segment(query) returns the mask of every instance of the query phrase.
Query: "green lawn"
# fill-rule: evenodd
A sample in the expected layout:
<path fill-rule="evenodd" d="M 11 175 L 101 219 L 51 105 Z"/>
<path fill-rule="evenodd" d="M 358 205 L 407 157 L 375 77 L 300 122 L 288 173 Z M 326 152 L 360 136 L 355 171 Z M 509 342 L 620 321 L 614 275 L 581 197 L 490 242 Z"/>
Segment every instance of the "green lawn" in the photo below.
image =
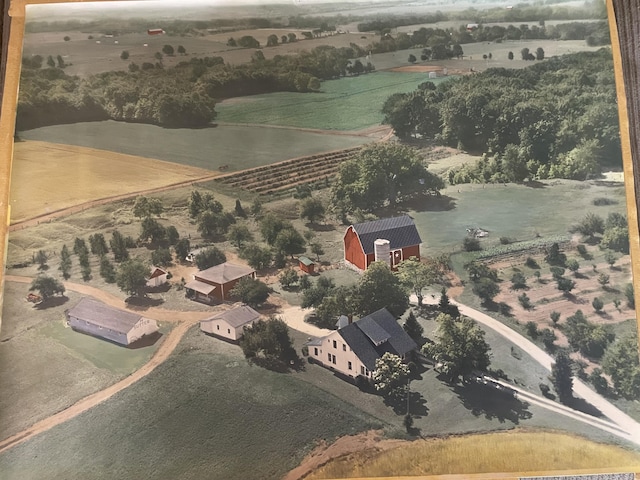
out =
<path fill-rule="evenodd" d="M 489 237 L 480 241 L 484 249 L 499 244 L 499 237 L 504 236 L 519 240 L 533 240 L 537 233 L 543 239 L 548 237 L 567 234 L 570 226 L 580 220 L 587 212 L 592 212 L 606 219 L 608 213 L 613 211 L 626 214 L 624 189 L 621 185 L 609 186 L 573 181 L 560 180 L 541 183 L 539 188 L 513 184 L 506 184 L 468 185 L 449 187 L 444 191 L 441 199 L 429 198 L 411 206 L 410 213 L 414 218 L 423 242 L 421 248 L 423 255 L 432 255 L 437 253 L 459 251 L 468 227 L 478 227 L 489 231 Z M 598 197 L 606 197 L 618 200 L 618 204 L 606 206 L 594 206 L 591 201 Z"/>
<path fill-rule="evenodd" d="M 320 93 L 295 93 L 283 92 L 245 97 L 221 103 L 216 106 L 219 121 L 226 122 L 280 125 L 335 130 L 356 130 L 380 124 L 384 118 L 380 111 L 387 98 L 394 93 L 406 93 L 415 90 L 419 84 L 429 80 L 427 73 L 376 72 L 358 77 L 349 77 L 323 82 Z M 441 78 L 430 81 L 442 82 Z"/>
<path fill-rule="evenodd" d="M 230 171 L 245 169 L 306 155 L 358 146 L 370 142 L 371 138 L 343 135 L 329 135 L 284 129 L 226 125 L 200 129 L 167 129 L 153 125 L 108 121 L 88 122 L 65 125 L 54 125 L 21 132 L 19 136 L 23 139 L 75 145 L 158 159 L 216 171 L 220 165 L 227 164 Z"/>
<path fill-rule="evenodd" d="M 331 441 L 340 435 L 355 433 L 384 425 L 360 410 L 293 376 L 274 373 L 246 363 L 238 347 L 203 335 L 194 327 L 171 358 L 138 383 L 82 415 L 0 455 L 0 467 L 4 479 L 84 479 L 88 478 L 225 479 L 278 479 L 297 465 L 320 439 Z"/>

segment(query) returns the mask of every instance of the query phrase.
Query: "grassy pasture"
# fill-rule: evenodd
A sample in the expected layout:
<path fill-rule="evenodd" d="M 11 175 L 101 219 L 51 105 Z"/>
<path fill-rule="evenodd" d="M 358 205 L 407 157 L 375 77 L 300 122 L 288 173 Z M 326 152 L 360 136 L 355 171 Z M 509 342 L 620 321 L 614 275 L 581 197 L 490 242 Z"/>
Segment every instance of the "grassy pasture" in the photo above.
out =
<path fill-rule="evenodd" d="M 129 349 L 86 335 L 75 332 L 64 325 L 64 311 L 79 301 L 81 296 L 73 292 L 67 292 L 67 301 L 56 306 L 38 310 L 25 300 L 29 285 L 6 282 L 2 315 L 2 333 L 0 343 L 0 438 L 6 438 L 36 422 L 69 406 L 81 398 L 102 389 L 133 372 L 149 360 L 161 343 L 157 341 L 153 346 L 137 349 Z M 164 325 L 160 331 L 165 334 L 169 331 Z"/>
<path fill-rule="evenodd" d="M 169 360 L 135 385 L 85 413 L 1 455 L 0 464 L 5 479 L 54 478 L 142 478 L 277 479 L 296 466 L 320 438 L 330 441 L 340 435 L 357 433 L 383 424 L 356 408 L 292 376 L 275 373 L 247 364 L 238 347 L 201 335 L 195 327 Z"/>
<path fill-rule="evenodd" d="M 375 72 L 371 74 L 328 81 L 321 83 L 321 92 L 312 94 L 283 92 L 245 97 L 240 100 L 234 99 L 216 105 L 219 120 L 224 122 L 268 124 L 335 130 L 356 130 L 380 124 L 384 118 L 380 111 L 387 98 L 394 93 L 405 93 L 415 90 L 419 84 L 427 80 L 429 75 L 422 73 Z M 444 79 L 435 79 L 438 83 Z"/>
<path fill-rule="evenodd" d="M 576 436 L 553 432 L 534 432 L 516 431 L 417 441 L 411 444 L 380 453 L 360 453 L 332 461 L 306 478 L 310 480 L 365 477 L 462 474 L 480 473 L 567 470 L 611 469 L 617 471 L 636 471 L 640 466 L 640 454 L 619 448 L 595 443 Z"/>
<path fill-rule="evenodd" d="M 584 41 L 576 40 L 559 41 L 555 40 L 523 40 L 521 41 L 507 41 L 500 43 L 490 42 L 492 43 L 482 42 L 462 45 L 465 57 L 460 60 L 454 59 L 442 61 L 432 61 L 424 62 L 420 61 L 421 49 L 413 49 L 372 55 L 371 60 L 377 70 L 382 70 L 409 65 L 408 56 L 413 53 L 419 61 L 415 65 L 438 65 L 446 67 L 452 71 L 456 70 L 464 72 L 485 70 L 489 68 L 524 68 L 536 62 L 521 60 L 520 53 L 523 48 L 529 48 L 533 54 L 538 47 L 542 47 L 545 52 L 545 57 L 555 56 L 583 51 L 595 51 L 603 47 L 588 47 Z M 508 60 L 508 51 L 514 52 L 514 60 Z M 482 55 L 492 55 L 492 60 L 484 60 Z"/>
<path fill-rule="evenodd" d="M 428 199 L 410 206 L 409 213 L 413 216 L 423 242 L 421 248 L 423 255 L 460 251 L 468 227 L 478 227 L 489 231 L 489 237 L 480 241 L 484 249 L 499 244 L 499 237 L 504 236 L 519 240 L 533 240 L 538 233 L 542 238 L 566 234 L 570 226 L 577 222 L 588 212 L 596 213 L 604 218 L 612 211 L 626 214 L 624 187 L 620 184 L 605 185 L 594 182 L 580 182 L 563 180 L 541 182 L 537 188 L 512 184 L 489 184 L 485 186 L 477 184 L 458 185 L 444 189 L 442 199 Z M 591 201 L 599 196 L 618 200 L 619 204 L 604 206 L 594 206 Z"/>

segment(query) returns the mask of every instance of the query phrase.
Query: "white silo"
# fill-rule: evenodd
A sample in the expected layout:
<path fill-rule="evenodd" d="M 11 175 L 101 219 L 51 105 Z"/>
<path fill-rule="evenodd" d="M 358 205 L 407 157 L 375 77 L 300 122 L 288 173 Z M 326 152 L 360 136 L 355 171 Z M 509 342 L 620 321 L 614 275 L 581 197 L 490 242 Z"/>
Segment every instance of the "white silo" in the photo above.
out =
<path fill-rule="evenodd" d="M 378 239 L 374 241 L 374 261 L 381 261 L 386 262 L 391 267 L 390 248 L 390 244 L 389 240 L 383 239 Z"/>

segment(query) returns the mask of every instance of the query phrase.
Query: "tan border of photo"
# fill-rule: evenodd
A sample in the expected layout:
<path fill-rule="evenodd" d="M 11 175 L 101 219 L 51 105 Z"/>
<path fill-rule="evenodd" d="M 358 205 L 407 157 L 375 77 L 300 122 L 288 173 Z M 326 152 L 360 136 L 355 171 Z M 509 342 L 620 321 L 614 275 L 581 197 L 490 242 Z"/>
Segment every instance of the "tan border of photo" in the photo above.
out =
<path fill-rule="evenodd" d="M 84 0 L 12 0 L 9 4 L 10 25 L 5 24 L 3 28 L 10 28 L 6 62 L 6 73 L 0 113 L 0 243 L 4 251 L 0 260 L 0 308 L 2 304 L 4 286 L 4 272 L 10 215 L 9 195 L 15 125 L 15 113 L 17 102 L 25 19 L 25 7 L 29 4 L 60 3 L 78 3 Z M 634 180 L 634 175 L 640 175 L 634 168 L 629 130 L 630 124 L 626 93 L 622 71 L 622 60 L 618 27 L 614 13 L 613 0 L 606 0 L 608 8 L 617 90 L 626 195 L 627 195 L 627 211 L 629 220 L 630 250 L 634 278 L 640 279 L 640 246 L 639 223 Z M 619 470 L 606 469 L 565 471 L 546 471 L 472 474 L 455 474 L 428 476 L 394 477 L 376 477 L 376 480 L 392 479 L 399 480 L 433 479 L 444 480 L 475 479 L 517 479 L 522 477 L 630 473 L 640 475 L 640 471 L 632 472 L 622 466 Z M 634 281 L 635 298 L 640 298 L 640 281 Z M 640 0 L 627 0 L 637 8 L 640 9 Z M 636 302 L 636 318 L 640 318 L 640 302 Z M 631 90 L 631 95 L 640 96 L 640 90 Z M 114 1 L 112 0 L 92 0 L 96 1 Z"/>

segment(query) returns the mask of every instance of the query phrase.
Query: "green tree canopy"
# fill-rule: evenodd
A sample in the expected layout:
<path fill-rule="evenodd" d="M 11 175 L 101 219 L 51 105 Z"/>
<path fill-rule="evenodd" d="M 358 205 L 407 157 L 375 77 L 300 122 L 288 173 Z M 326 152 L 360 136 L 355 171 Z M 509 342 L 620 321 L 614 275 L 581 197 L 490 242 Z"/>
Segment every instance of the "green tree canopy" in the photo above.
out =
<path fill-rule="evenodd" d="M 423 262 L 419 259 L 415 257 L 411 257 L 401 262 L 397 265 L 397 275 L 401 283 L 411 294 L 415 294 L 418 300 L 418 305 L 421 306 L 423 297 L 422 293 L 423 289 L 435 283 L 439 283 L 442 279 L 442 275 L 435 262 L 431 261 Z"/>
<path fill-rule="evenodd" d="M 253 234 L 246 225 L 233 225 L 229 230 L 228 235 L 228 239 L 232 242 L 240 249 L 245 242 L 250 242 L 254 240 Z"/>
<path fill-rule="evenodd" d="M 301 202 L 300 207 L 300 217 L 303 219 L 308 219 L 309 222 L 313 224 L 318 220 L 323 220 L 325 213 L 325 208 L 321 200 L 312 197 L 308 197 Z"/>
<path fill-rule="evenodd" d="M 158 216 L 162 214 L 164 210 L 162 203 L 162 201 L 158 198 L 142 196 L 138 196 L 135 201 L 133 208 L 133 213 L 135 217 L 142 218 L 154 216 Z"/>
<path fill-rule="evenodd" d="M 358 282 L 353 292 L 353 301 L 356 315 L 365 316 L 385 307 L 396 318 L 403 314 L 409 306 L 409 303 L 405 288 L 402 285 L 399 278 L 394 274 L 385 262 L 375 262 L 371 263 Z"/>
<path fill-rule="evenodd" d="M 628 399 L 637 399 L 640 395 L 640 367 L 637 338 L 635 335 L 628 335 L 612 344 L 607 350 L 602 363 L 604 372 L 610 376 L 613 382 L 614 387 L 619 394 Z"/>
<path fill-rule="evenodd" d="M 146 284 L 150 271 L 150 267 L 138 258 L 125 261 L 121 264 L 116 275 L 116 285 L 125 293 L 132 296 L 138 296 L 143 295 Z"/>
<path fill-rule="evenodd" d="M 195 257 L 195 262 L 199 270 L 205 270 L 209 268 L 226 262 L 226 256 L 222 250 L 215 246 L 211 246 L 204 249 L 198 253 Z"/>
<path fill-rule="evenodd" d="M 485 372 L 490 364 L 490 347 L 484 339 L 484 333 L 471 319 L 464 317 L 453 319 L 450 315 L 440 314 L 437 318 L 439 325 L 437 332 L 437 340 L 433 343 L 424 344 L 423 352 L 439 364 L 442 372 L 449 381 L 456 382 L 475 371 Z"/>
<path fill-rule="evenodd" d="M 572 361 L 569 356 L 565 351 L 562 350 L 556 355 L 555 362 L 552 366 L 551 376 L 554 387 L 558 395 L 560 401 L 565 404 L 570 402 L 573 398 L 573 384 Z"/>
<path fill-rule="evenodd" d="M 259 320 L 251 325 L 244 328 L 242 339 L 240 341 L 240 346 L 244 354 L 248 359 L 253 360 L 262 357 L 271 360 L 275 360 L 288 363 L 297 359 L 297 355 L 293 347 L 293 343 L 289 333 L 289 329 L 286 323 L 280 318 L 272 317 L 267 320 Z"/>
<path fill-rule="evenodd" d="M 43 300 L 44 301 L 55 295 L 64 295 L 65 289 L 63 283 L 54 278 L 44 275 L 38 275 L 32 282 L 29 288 L 29 291 L 38 291 Z"/>
<path fill-rule="evenodd" d="M 409 376 L 409 369 L 407 365 L 403 363 L 401 358 L 391 353 L 387 352 L 375 361 L 375 369 L 372 374 L 375 389 L 383 395 L 388 400 L 395 403 L 405 400 L 408 393 L 407 387 Z"/>
<path fill-rule="evenodd" d="M 333 204 L 349 211 L 359 208 L 364 211 L 370 211 L 386 204 L 393 205 L 416 194 L 443 188 L 443 181 L 437 176 L 428 171 L 418 150 L 397 143 L 383 142 L 369 145 L 365 147 L 353 158 L 341 164 L 332 191 Z"/>
<path fill-rule="evenodd" d="M 259 280 L 247 277 L 240 280 L 232 290 L 231 294 L 239 299 L 244 303 L 255 308 L 263 304 L 267 299 L 271 291 L 271 289 L 263 282 Z"/>

